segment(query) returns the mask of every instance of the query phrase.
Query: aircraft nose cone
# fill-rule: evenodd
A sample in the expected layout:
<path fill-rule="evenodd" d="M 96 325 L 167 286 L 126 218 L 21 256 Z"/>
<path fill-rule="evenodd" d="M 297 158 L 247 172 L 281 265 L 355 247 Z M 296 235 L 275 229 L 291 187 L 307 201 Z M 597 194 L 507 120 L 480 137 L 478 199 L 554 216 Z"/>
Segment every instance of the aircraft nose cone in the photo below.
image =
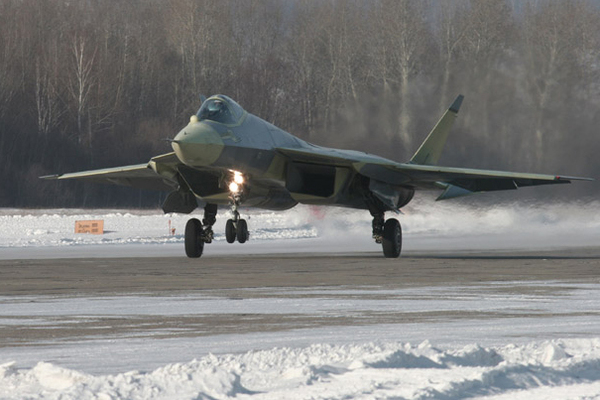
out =
<path fill-rule="evenodd" d="M 173 149 L 180 161 L 189 166 L 210 166 L 218 159 L 223 149 L 223 142 L 220 136 L 210 125 L 200 122 L 191 123 L 179 132 L 175 137 L 171 144 Z"/>

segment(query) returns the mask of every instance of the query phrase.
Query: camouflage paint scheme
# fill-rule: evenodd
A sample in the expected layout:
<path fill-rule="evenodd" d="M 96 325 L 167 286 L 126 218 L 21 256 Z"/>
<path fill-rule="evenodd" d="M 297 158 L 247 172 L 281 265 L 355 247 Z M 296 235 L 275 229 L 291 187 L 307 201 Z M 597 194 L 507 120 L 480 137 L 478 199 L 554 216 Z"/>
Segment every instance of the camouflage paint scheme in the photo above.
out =
<path fill-rule="evenodd" d="M 320 147 L 304 141 L 249 113 L 227 96 L 217 95 L 205 100 L 197 115 L 191 117 L 190 122 L 171 141 L 174 152 L 154 157 L 144 164 L 42 177 L 48 179 L 76 179 L 130 186 L 138 188 L 171 191 L 163 207 L 164 211 L 189 213 L 197 207 L 196 197 L 205 203 L 229 204 L 231 200 L 228 186 L 233 177 L 233 171 L 241 172 L 245 179 L 242 206 L 284 211 L 298 204 L 331 205 L 371 210 L 371 214 L 398 210 L 411 201 L 415 190 L 443 189 L 438 201 L 479 192 L 515 189 L 526 186 L 569 183 L 573 180 L 589 180 L 584 178 L 437 166 L 449 131 L 462 103 L 463 95 L 458 96 L 408 163 L 401 163 L 363 152 Z M 216 104 L 225 109 L 225 115 L 210 115 L 209 107 Z"/>

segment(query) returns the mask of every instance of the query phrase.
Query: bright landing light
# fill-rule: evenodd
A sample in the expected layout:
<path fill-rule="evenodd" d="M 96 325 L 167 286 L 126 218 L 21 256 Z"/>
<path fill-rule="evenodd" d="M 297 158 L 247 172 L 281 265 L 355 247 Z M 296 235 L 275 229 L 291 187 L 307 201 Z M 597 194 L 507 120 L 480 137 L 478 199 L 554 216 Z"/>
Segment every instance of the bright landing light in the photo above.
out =
<path fill-rule="evenodd" d="M 241 190 L 241 186 L 244 182 L 244 177 L 241 172 L 237 171 L 232 171 L 233 173 L 233 180 L 229 185 L 229 190 L 233 193 L 237 193 Z"/>
<path fill-rule="evenodd" d="M 239 185 L 235 182 L 231 182 L 229 185 L 229 190 L 233 193 L 237 193 L 239 190 Z"/>
<path fill-rule="evenodd" d="M 239 185 L 244 183 L 244 178 L 241 172 L 235 171 L 234 172 L 234 177 L 233 181 Z"/>

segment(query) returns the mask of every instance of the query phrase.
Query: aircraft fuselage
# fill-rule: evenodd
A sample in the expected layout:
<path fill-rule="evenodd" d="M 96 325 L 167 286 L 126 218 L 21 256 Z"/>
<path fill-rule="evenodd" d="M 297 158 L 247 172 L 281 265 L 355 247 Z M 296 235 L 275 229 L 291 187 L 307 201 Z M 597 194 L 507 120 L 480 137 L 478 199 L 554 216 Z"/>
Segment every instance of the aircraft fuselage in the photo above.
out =
<path fill-rule="evenodd" d="M 192 117 L 189 124 L 177 134 L 172 142 L 172 146 L 181 163 L 195 170 L 194 176 L 198 177 L 198 171 L 204 171 L 207 179 L 202 182 L 187 182 L 193 193 L 205 201 L 225 205 L 229 200 L 226 185 L 233 171 L 243 171 L 248 188 L 243 205 L 278 210 L 294 207 L 297 203 L 330 205 L 334 204 L 347 207 L 368 209 L 365 198 L 369 182 L 355 173 L 351 166 L 353 158 L 357 162 L 367 159 L 374 162 L 387 161 L 383 158 L 361 152 L 324 148 L 304 141 L 248 112 L 244 112 L 240 119 L 234 123 L 228 124 Z M 311 157 L 338 157 L 345 160 L 338 165 L 321 165 L 309 159 L 291 163 L 286 161 L 282 151 L 311 152 Z M 219 184 L 207 185 L 208 176 L 220 175 Z M 402 206 L 412 198 L 413 190 L 406 188 Z"/>

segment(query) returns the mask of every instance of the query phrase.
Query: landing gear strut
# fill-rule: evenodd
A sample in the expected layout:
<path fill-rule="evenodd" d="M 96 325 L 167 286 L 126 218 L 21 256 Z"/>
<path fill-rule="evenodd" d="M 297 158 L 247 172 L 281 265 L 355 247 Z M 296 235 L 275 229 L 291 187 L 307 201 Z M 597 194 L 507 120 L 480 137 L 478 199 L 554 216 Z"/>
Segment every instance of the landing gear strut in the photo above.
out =
<path fill-rule="evenodd" d="M 212 227 L 216 221 L 217 208 L 217 204 L 207 204 L 204 208 L 204 216 L 202 222 L 195 218 L 188 220 L 185 230 L 185 247 L 186 255 L 190 258 L 198 258 L 202 255 L 205 243 L 211 243 L 214 237 Z"/>
<path fill-rule="evenodd" d="M 376 242 L 377 243 L 382 245 L 384 256 L 387 258 L 397 258 L 400 256 L 402 245 L 402 233 L 401 226 L 398 220 L 394 218 L 390 218 L 386 222 L 384 218 L 384 213 L 374 213 L 372 225 L 373 229 L 373 237 Z"/>
<path fill-rule="evenodd" d="M 246 220 L 241 218 L 238 210 L 241 203 L 242 191 L 240 185 L 231 188 L 231 211 L 233 215 L 232 219 L 227 220 L 226 225 L 226 241 L 229 243 L 233 243 L 236 239 L 240 243 L 245 243 L 249 238 L 249 234 Z"/>

